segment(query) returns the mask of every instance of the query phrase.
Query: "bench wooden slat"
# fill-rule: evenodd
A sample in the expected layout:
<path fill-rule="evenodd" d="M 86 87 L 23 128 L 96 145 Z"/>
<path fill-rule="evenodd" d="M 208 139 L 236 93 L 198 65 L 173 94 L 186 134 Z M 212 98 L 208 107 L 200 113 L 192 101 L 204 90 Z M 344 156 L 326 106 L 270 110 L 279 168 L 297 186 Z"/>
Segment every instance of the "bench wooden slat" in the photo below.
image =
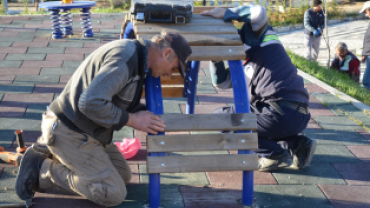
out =
<path fill-rule="evenodd" d="M 190 57 L 189 56 L 188 61 L 209 61 L 228 60 L 245 60 L 246 57 L 245 52 L 243 46 L 193 46 L 192 49 L 192 53 Z"/>
<path fill-rule="evenodd" d="M 234 134 L 199 134 L 177 135 L 147 135 L 147 152 L 184 152 L 203 151 L 226 150 L 254 150 L 258 148 L 258 138 L 256 133 L 238 133 Z"/>
<path fill-rule="evenodd" d="M 158 115 L 164 122 L 166 126 L 165 131 L 212 131 L 235 130 L 257 130 L 256 115 L 252 113 L 235 113 L 233 114 L 164 114 Z"/>
<path fill-rule="evenodd" d="M 199 14 L 207 10 L 210 10 L 215 8 L 215 6 L 201 6 L 199 7 L 193 7 L 193 14 L 192 18 L 200 18 L 201 15 Z M 232 6 L 218 6 L 216 7 L 228 8 L 232 8 Z"/>
<path fill-rule="evenodd" d="M 190 34 L 182 34 L 182 36 L 186 39 L 190 46 L 234 46 L 243 45 L 243 44 L 238 34 L 196 34 L 198 35 Z M 154 34 L 138 34 L 138 38 L 148 39 L 152 38 Z"/>
<path fill-rule="evenodd" d="M 225 22 L 221 19 L 217 19 L 209 17 L 206 16 L 202 18 L 200 17 L 195 17 L 194 19 L 194 16 L 200 16 L 199 14 L 195 15 L 193 14 L 192 20 L 188 23 L 184 24 L 168 23 L 150 23 L 141 21 L 133 20 L 132 22 L 134 27 L 135 26 L 144 26 L 142 25 L 149 26 L 156 26 L 160 25 L 171 26 L 178 26 L 180 25 L 185 26 L 183 25 L 190 26 L 223 26 L 232 25 L 232 22 Z"/>
<path fill-rule="evenodd" d="M 180 74 L 178 73 L 173 73 L 171 77 L 165 76 L 167 77 L 161 77 L 161 84 L 164 85 L 182 85 L 184 84 L 184 80 Z"/>
<path fill-rule="evenodd" d="M 211 155 L 189 156 L 175 156 L 153 157 L 147 156 L 147 173 L 174 173 L 197 172 L 203 172 L 226 171 L 250 171 L 257 170 L 258 166 L 258 156 L 255 154 L 242 154 L 238 155 Z"/>
<path fill-rule="evenodd" d="M 189 26 L 185 25 L 173 26 L 164 26 L 156 24 L 153 26 L 149 26 L 149 27 L 145 25 L 141 26 L 134 26 L 135 34 L 159 34 L 164 30 L 168 32 L 176 32 L 182 34 L 237 34 L 237 30 L 234 25 L 222 26 Z"/>
<path fill-rule="evenodd" d="M 174 98 L 183 97 L 183 85 L 162 85 L 162 94 L 163 98 Z M 145 86 L 143 89 L 142 98 L 145 98 Z"/>

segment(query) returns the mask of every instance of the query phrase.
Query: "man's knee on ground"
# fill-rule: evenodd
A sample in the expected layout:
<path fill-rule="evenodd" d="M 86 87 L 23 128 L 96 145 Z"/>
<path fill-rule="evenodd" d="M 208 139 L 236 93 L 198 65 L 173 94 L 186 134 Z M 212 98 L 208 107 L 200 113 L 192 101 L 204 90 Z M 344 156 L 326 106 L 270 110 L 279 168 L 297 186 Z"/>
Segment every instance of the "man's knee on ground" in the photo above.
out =
<path fill-rule="evenodd" d="M 126 197 L 127 193 L 127 191 L 125 185 L 116 185 L 112 186 L 101 182 L 99 183 L 93 183 L 88 186 L 89 189 L 91 193 L 92 199 L 95 203 L 105 206 L 116 206 L 122 203 Z"/>

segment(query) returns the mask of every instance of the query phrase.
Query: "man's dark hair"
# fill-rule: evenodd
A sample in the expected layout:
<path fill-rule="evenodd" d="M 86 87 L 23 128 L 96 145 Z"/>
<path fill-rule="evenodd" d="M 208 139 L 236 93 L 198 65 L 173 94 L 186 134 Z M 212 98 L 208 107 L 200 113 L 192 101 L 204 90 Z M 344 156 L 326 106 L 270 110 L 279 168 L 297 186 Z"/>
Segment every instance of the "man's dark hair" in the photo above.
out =
<path fill-rule="evenodd" d="M 313 7 L 316 7 L 322 4 L 322 1 L 320 0 L 313 0 Z"/>

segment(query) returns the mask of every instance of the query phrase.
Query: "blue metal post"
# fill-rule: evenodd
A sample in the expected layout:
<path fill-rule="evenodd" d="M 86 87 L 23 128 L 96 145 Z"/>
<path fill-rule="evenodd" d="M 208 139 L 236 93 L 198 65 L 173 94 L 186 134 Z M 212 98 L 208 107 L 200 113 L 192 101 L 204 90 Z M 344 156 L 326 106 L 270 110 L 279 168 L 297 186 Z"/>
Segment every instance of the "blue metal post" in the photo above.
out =
<path fill-rule="evenodd" d="M 195 104 L 195 103 L 197 88 L 198 75 L 199 71 L 200 61 L 192 61 L 191 66 L 190 74 L 188 78 L 189 82 L 188 88 L 187 91 L 187 97 L 186 114 L 194 114 Z"/>
<path fill-rule="evenodd" d="M 161 87 L 160 78 L 155 78 L 150 75 L 150 72 L 148 72 L 145 81 L 145 96 L 147 109 L 155 114 L 163 114 L 164 112 L 163 105 L 163 101 Z M 160 207 L 160 174 L 149 174 L 149 208 L 156 208 Z M 160 156 L 165 156 L 165 153 L 149 153 L 148 155 L 149 157 Z M 159 132 L 158 135 L 164 135 L 164 132 Z"/>
<path fill-rule="evenodd" d="M 187 97 L 187 91 L 189 88 L 189 80 L 191 69 L 191 61 L 188 61 L 186 65 L 185 74 L 184 80 L 184 84 L 183 97 Z"/>
<path fill-rule="evenodd" d="M 248 90 L 242 63 L 242 62 L 238 60 L 236 61 L 229 61 L 229 64 L 232 81 L 233 87 L 235 107 L 236 113 L 250 113 L 250 107 L 248 95 Z M 243 171 L 243 182 L 242 201 L 242 205 L 249 206 L 253 204 L 253 171 Z M 237 154 L 250 154 L 253 152 L 249 150 L 239 150 Z M 240 132 L 251 132 L 249 131 L 237 131 Z"/>

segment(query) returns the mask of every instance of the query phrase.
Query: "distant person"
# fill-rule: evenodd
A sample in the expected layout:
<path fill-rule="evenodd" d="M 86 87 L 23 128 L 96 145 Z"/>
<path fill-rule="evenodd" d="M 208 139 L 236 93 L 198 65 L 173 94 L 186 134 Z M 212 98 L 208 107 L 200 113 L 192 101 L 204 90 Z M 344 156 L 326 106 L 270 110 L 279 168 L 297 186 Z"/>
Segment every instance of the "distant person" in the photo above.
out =
<path fill-rule="evenodd" d="M 307 10 L 304 15 L 304 28 L 305 26 L 304 35 L 305 58 L 309 60 L 316 61 L 319 53 L 320 44 L 322 32 L 325 25 L 324 22 L 325 19 L 322 7 L 322 1 L 320 0 L 313 0 L 313 8 Z"/>
<path fill-rule="evenodd" d="M 359 60 L 354 54 L 348 51 L 348 49 L 347 45 L 343 42 L 340 42 L 336 45 L 335 50 L 336 53 L 334 59 L 331 64 L 331 68 L 333 68 L 340 72 L 348 74 L 351 79 L 357 82 L 359 82 L 360 73 L 359 72 L 360 61 Z"/>
<path fill-rule="evenodd" d="M 365 35 L 363 43 L 363 48 L 362 57 L 361 61 L 364 62 L 366 61 L 366 68 L 363 76 L 363 80 L 362 82 L 364 87 L 370 89 L 370 58 L 368 57 L 370 54 L 370 23 L 369 25 Z M 360 13 L 365 13 L 365 17 L 366 16 L 370 18 L 370 1 L 366 1 Z"/>

